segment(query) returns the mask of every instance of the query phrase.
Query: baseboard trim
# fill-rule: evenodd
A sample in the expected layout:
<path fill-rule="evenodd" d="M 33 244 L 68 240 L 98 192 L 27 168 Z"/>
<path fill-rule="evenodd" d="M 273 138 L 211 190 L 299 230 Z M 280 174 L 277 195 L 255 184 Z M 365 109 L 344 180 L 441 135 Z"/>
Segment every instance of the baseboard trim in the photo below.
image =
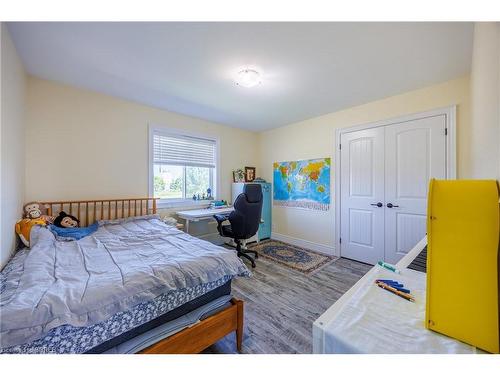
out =
<path fill-rule="evenodd" d="M 335 252 L 335 247 L 314 242 L 306 240 L 300 239 L 290 236 L 274 232 L 271 232 L 271 239 L 273 239 L 284 242 L 301 247 L 315 251 L 323 253 L 327 255 L 334 256 L 340 256 Z"/>

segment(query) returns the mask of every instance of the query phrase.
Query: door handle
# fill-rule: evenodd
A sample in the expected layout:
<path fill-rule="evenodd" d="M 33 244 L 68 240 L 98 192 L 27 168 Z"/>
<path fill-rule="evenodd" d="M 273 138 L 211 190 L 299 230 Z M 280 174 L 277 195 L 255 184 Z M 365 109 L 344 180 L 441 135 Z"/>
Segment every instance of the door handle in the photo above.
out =
<path fill-rule="evenodd" d="M 370 205 L 375 206 L 376 206 L 380 208 L 381 207 L 384 205 L 380 202 L 376 203 L 373 203 Z"/>
<path fill-rule="evenodd" d="M 387 206 L 388 208 L 399 207 L 398 205 L 393 205 L 392 203 L 388 203 Z"/>

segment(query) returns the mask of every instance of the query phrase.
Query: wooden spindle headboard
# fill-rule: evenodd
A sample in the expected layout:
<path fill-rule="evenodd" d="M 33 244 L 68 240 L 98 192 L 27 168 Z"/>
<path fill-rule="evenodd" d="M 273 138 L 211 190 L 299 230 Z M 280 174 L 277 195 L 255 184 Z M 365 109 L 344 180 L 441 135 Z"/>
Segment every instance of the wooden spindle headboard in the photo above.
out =
<path fill-rule="evenodd" d="M 47 208 L 48 215 L 52 216 L 57 216 L 60 211 L 63 211 L 78 218 L 81 226 L 87 226 L 98 220 L 109 220 L 157 213 L 157 202 L 158 198 L 130 198 L 125 199 L 112 199 L 80 201 L 61 201 L 39 202 Z"/>

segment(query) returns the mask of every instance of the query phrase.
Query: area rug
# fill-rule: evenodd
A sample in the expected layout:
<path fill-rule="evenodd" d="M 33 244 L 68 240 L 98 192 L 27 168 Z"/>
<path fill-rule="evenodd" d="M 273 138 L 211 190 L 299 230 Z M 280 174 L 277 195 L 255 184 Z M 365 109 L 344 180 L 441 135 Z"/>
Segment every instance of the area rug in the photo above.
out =
<path fill-rule="evenodd" d="M 265 240 L 255 244 L 249 245 L 249 249 L 257 251 L 259 255 L 263 257 L 300 272 L 306 274 L 311 274 L 330 264 L 338 259 L 338 257 L 330 256 L 324 254 L 300 247 L 275 240 Z"/>

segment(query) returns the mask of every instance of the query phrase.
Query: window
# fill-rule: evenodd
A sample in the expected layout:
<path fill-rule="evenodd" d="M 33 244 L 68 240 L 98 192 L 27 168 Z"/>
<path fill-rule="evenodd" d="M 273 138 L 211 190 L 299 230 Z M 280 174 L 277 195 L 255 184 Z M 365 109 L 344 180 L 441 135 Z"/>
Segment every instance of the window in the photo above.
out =
<path fill-rule="evenodd" d="M 212 196 L 215 196 L 216 152 L 216 141 L 212 139 L 200 138 L 191 136 L 174 134 L 159 130 L 152 130 L 152 191 L 154 197 L 172 201 L 191 200 L 193 195 L 200 196 L 207 195 L 207 189 L 210 188 Z"/>

